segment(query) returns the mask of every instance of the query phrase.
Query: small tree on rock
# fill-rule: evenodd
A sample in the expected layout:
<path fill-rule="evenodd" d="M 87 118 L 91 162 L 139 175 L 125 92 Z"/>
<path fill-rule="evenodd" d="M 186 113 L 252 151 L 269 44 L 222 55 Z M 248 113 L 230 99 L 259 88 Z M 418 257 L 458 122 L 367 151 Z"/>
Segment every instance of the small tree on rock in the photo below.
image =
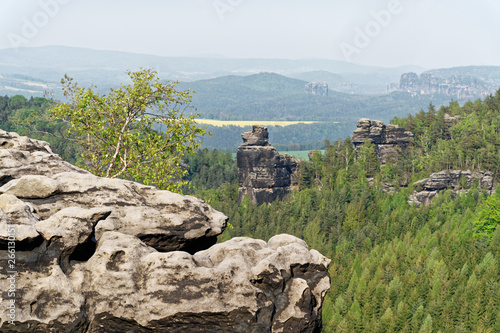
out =
<path fill-rule="evenodd" d="M 62 80 L 64 94 L 69 102 L 56 105 L 48 113 L 56 119 L 61 119 L 68 124 L 68 133 L 71 139 L 77 142 L 81 150 L 81 166 L 99 176 L 111 178 L 126 178 L 179 193 L 186 182 L 183 178 L 188 171 L 180 165 L 184 154 L 192 154 L 201 144 L 200 138 L 206 131 L 196 126 L 195 120 L 196 114 L 184 115 L 191 100 L 191 91 L 179 91 L 175 89 L 176 83 L 160 82 L 156 72 L 150 69 L 141 69 L 137 72 L 127 71 L 133 84 L 122 85 L 117 89 L 111 89 L 109 95 L 101 95 L 91 88 L 78 87 L 67 74 Z"/>

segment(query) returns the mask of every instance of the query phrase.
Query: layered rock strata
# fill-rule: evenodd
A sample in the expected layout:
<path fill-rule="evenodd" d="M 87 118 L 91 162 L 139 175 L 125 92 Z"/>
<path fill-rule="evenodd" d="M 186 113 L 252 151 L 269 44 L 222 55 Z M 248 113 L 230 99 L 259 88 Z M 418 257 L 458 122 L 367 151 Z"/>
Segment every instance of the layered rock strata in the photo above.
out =
<path fill-rule="evenodd" d="M 406 149 L 409 143 L 409 139 L 413 137 L 413 133 L 402 128 L 396 125 L 384 125 L 381 121 L 375 120 L 372 121 L 366 117 L 358 121 L 357 125 L 357 129 L 353 132 L 352 141 L 357 150 L 367 139 L 374 144 L 377 157 L 380 163 L 385 164 L 392 158 L 396 158 L 398 154 Z"/>
<path fill-rule="evenodd" d="M 287 154 L 281 155 L 268 143 L 268 132 L 267 128 L 260 126 L 253 126 L 253 130 L 242 133 L 243 143 L 238 149 L 237 154 L 237 161 L 239 180 L 239 203 L 247 195 L 250 201 L 255 202 L 259 205 L 263 203 L 270 203 L 277 199 L 282 199 L 293 190 L 296 183 L 296 174 L 300 160 Z"/>
<path fill-rule="evenodd" d="M 429 177 L 418 181 L 413 184 L 415 189 L 414 193 L 409 198 L 408 204 L 414 204 L 418 206 L 422 205 L 428 205 L 434 197 L 448 189 L 451 191 L 452 196 L 456 196 L 461 191 L 466 191 L 476 184 L 480 190 L 485 190 L 491 194 L 494 192 L 494 184 L 492 174 L 487 171 L 475 171 L 447 170 L 434 173 Z"/>
<path fill-rule="evenodd" d="M 277 235 L 267 242 L 245 238 L 236 238 L 222 244 L 212 245 L 226 226 L 226 217 L 198 199 L 123 180 L 100 178 L 68 164 L 52 153 L 48 144 L 0 131 L 0 172 L 5 182 L 0 188 L 0 252 L 6 263 L 8 254 L 16 258 L 9 268 L 3 268 L 0 274 L 1 302 L 14 308 L 0 313 L 0 332 L 319 332 L 321 328 L 321 305 L 329 284 L 327 268 L 330 261 L 315 250 L 309 250 L 303 241 L 290 235 Z"/>

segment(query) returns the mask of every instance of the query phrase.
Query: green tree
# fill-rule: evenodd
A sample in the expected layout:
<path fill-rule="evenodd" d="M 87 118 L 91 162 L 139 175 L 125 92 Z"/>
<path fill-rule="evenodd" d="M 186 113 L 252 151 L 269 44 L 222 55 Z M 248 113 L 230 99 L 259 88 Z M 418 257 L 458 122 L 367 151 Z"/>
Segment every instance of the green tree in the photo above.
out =
<path fill-rule="evenodd" d="M 419 332 L 422 333 L 431 333 L 432 331 L 433 322 L 432 321 L 432 317 L 429 315 L 428 314 L 424 321 L 421 327 Z"/>
<path fill-rule="evenodd" d="M 160 188 L 178 192 L 186 181 L 181 179 L 188 173 L 181 166 L 182 157 L 187 154 L 192 154 L 199 146 L 201 142 L 200 138 L 206 131 L 196 126 L 195 120 L 196 114 L 184 115 L 191 99 L 191 91 L 177 91 L 175 87 L 177 83 L 161 82 L 153 69 L 141 69 L 136 72 L 127 72 L 133 83 L 116 89 L 112 89 L 108 95 L 100 95 L 91 88 L 78 87 L 67 74 L 62 80 L 64 95 L 70 102 L 59 104 L 49 110 L 50 116 L 68 123 L 70 139 L 77 142 L 82 150 L 82 166 L 95 174 L 103 177 L 132 179 L 148 185 L 154 185 Z"/>
<path fill-rule="evenodd" d="M 476 237 L 482 237 L 486 236 L 491 239 L 495 230 L 497 226 L 500 222 L 500 197 L 498 189 L 495 194 L 489 197 L 484 203 L 481 210 L 478 215 L 474 223 L 475 233 Z"/>
<path fill-rule="evenodd" d="M 374 177 L 375 173 L 379 171 L 380 167 L 380 163 L 378 162 L 375 149 L 375 145 L 367 138 L 364 143 L 360 148 L 357 154 L 357 158 L 360 166 L 366 173 L 366 177 Z"/>

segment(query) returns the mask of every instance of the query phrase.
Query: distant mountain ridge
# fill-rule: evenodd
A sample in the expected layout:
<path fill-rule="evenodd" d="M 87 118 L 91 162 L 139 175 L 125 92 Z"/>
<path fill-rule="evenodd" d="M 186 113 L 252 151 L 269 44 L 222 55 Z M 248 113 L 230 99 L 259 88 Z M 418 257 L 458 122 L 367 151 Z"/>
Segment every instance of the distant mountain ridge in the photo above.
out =
<path fill-rule="evenodd" d="M 340 61 L 311 59 L 300 60 L 282 59 L 181 58 L 167 57 L 122 52 L 94 50 L 59 46 L 49 46 L 36 48 L 0 49 L 0 95 L 43 96 L 45 91 L 52 92 L 56 98 L 61 98 L 60 80 L 67 72 L 81 87 L 96 84 L 98 92 L 105 93 L 112 87 L 128 82 L 127 70 L 136 70 L 140 67 L 149 67 L 155 69 L 162 80 L 180 80 L 180 89 L 192 89 L 196 92 L 192 104 L 204 118 L 224 120 L 287 120 L 345 122 L 355 122 L 361 117 L 368 117 L 388 122 L 393 116 L 405 116 L 409 113 L 414 113 L 425 107 L 431 102 L 438 106 L 449 101 L 449 95 L 443 94 L 414 96 L 411 91 L 386 94 L 386 83 L 398 81 L 402 74 L 409 72 L 421 73 L 424 69 L 414 66 L 389 68 L 361 66 Z M 433 75 L 477 75 L 479 79 L 488 78 L 495 80 L 500 77 L 499 67 L 472 66 L 456 68 L 432 70 Z M 314 81 L 326 82 L 329 86 L 328 96 L 306 95 L 305 84 Z M 458 96 L 461 103 L 474 94 Z"/>
<path fill-rule="evenodd" d="M 420 72 L 424 70 L 415 66 L 409 66 L 390 68 L 363 66 L 341 61 L 316 59 L 246 59 L 190 57 L 166 57 L 136 53 L 98 50 L 61 46 L 47 46 L 41 47 L 10 49 L 0 49 L 0 75 L 28 75 L 34 78 L 57 84 L 66 72 L 82 85 L 97 84 L 101 87 L 106 88 L 119 85 L 127 79 L 126 70 L 136 70 L 140 67 L 149 67 L 157 70 L 161 78 L 166 80 L 193 81 L 231 75 L 237 75 L 241 76 L 269 72 L 290 76 L 308 72 L 323 71 L 340 74 L 348 81 L 359 80 L 362 84 L 366 83 L 372 91 L 383 93 L 385 88 L 385 83 L 393 81 L 405 72 L 412 71 Z M 0 93 L 4 93 L 5 88 L 0 82 Z"/>

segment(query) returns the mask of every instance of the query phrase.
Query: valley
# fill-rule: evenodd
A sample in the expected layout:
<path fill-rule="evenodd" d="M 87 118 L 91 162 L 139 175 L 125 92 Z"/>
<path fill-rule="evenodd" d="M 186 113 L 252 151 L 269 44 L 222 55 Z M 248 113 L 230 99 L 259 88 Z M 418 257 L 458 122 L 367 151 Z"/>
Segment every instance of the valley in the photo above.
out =
<path fill-rule="evenodd" d="M 191 103 L 183 112 L 198 112 L 197 124 L 212 134 L 203 137 L 200 149 L 179 158 L 186 176 L 176 180 L 190 183 L 180 189 L 210 212 L 217 210 L 219 224 L 207 240 L 183 241 L 171 247 L 193 252 L 193 259 L 205 247 L 214 252 L 217 246 L 236 248 L 242 237 L 260 238 L 272 245 L 284 232 L 305 251 L 318 250 L 324 257 L 299 273 L 331 281 L 329 292 L 315 298 L 324 303 L 314 303 L 315 325 L 327 333 L 364 331 L 387 332 L 495 332 L 500 330 L 500 320 L 496 317 L 500 310 L 500 214 L 500 90 L 494 91 L 499 77 L 496 67 L 473 67 L 442 69 L 422 73 L 400 72 L 409 68 L 387 70 L 378 82 L 360 67 L 342 64 L 354 72 L 350 75 L 306 67 L 301 73 L 287 72 L 281 62 L 252 60 L 244 63 L 269 70 L 281 68 L 281 72 L 252 72 L 251 66 L 234 72 L 200 73 L 190 66 L 177 88 L 194 90 Z M 30 77 L 22 66 L 1 67 L 0 95 L 0 128 L 50 142 L 52 149 L 62 157 L 56 167 L 78 172 L 95 182 L 94 176 L 61 160 L 82 165 L 81 147 L 54 135 L 67 131 L 67 123 L 45 117 L 53 101 L 42 97 L 42 90 L 59 89 L 55 73 L 46 76 L 34 61 Z M 61 66 L 100 84 L 98 93 L 115 86 L 121 74 L 118 67 L 140 55 L 117 54 L 116 67 L 104 67 L 100 61 L 84 69 L 63 62 Z M 68 197 L 77 192 L 63 192 L 70 180 L 50 173 L 41 180 L 58 185 L 52 190 Z M 2 178 L 7 183 L 24 169 L 9 167 L 17 163 L 9 149 L 2 161 L 11 174 Z M 329 86 L 327 93 L 307 93 L 304 85 L 319 79 Z M 47 155 L 45 146 L 1 132 L 21 150 L 24 140 Z M 380 94 L 381 82 L 390 78 L 400 80 L 396 90 Z M 265 137 L 247 135 L 254 125 L 266 126 L 268 132 Z M 157 234 L 143 238 L 152 248 L 158 247 Z M 255 279 L 250 282 L 250 288 L 271 281 Z M 64 259 L 64 269 L 70 269 L 76 262 Z M 134 185 L 146 194 L 154 187 Z M 23 198 L 43 205 L 51 200 Z M 219 61 L 205 60 L 214 68 L 219 68 Z M 97 212 L 100 219 L 111 212 Z M 160 203 L 157 209 L 165 209 L 169 204 Z M 104 185 L 101 191 L 113 192 Z M 298 273 L 291 267 L 289 275 Z M 323 68 L 334 65 L 328 61 Z M 77 267 L 92 267 L 85 263 Z"/>

